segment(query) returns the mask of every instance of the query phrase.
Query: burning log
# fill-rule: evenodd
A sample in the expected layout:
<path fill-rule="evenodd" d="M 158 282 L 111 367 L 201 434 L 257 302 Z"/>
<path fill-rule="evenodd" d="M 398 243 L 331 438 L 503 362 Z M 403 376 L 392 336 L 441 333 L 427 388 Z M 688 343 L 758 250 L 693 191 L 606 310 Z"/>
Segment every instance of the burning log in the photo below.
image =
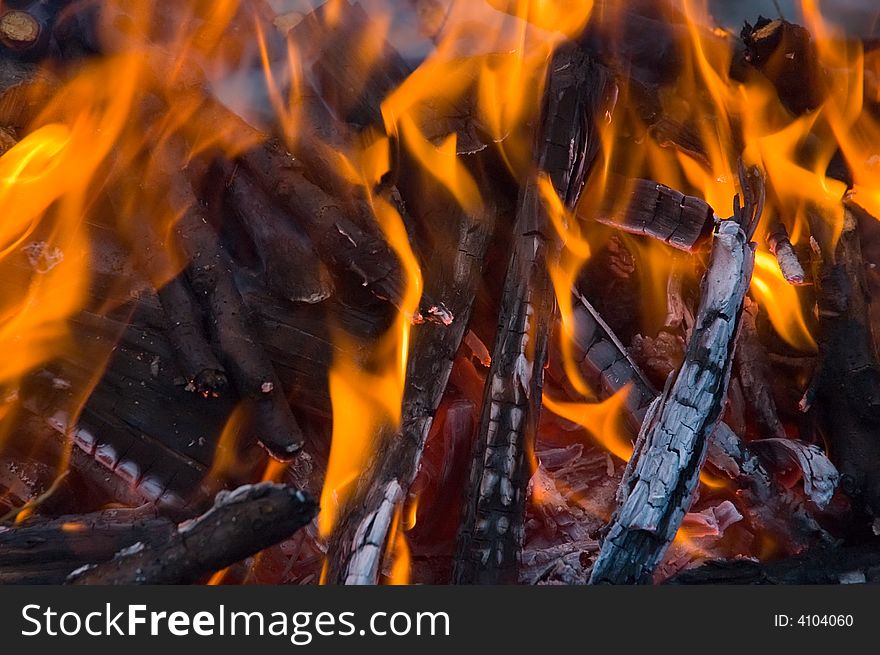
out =
<path fill-rule="evenodd" d="M 65 516 L 47 521 L 33 519 L 13 527 L 0 527 L 0 584 L 61 584 L 72 571 L 84 565 L 109 561 L 119 550 L 139 542 L 151 547 L 166 542 L 175 530 L 174 522 L 158 515 L 155 508 L 146 507 L 135 509 L 112 509 L 85 515 Z"/>
<path fill-rule="evenodd" d="M 251 172 L 263 189 L 290 211 L 308 235 L 321 258 L 339 270 L 355 275 L 375 295 L 398 305 L 402 297 L 403 285 L 399 263 L 387 243 L 373 229 L 368 230 L 342 211 L 343 203 L 331 197 L 319 187 L 308 181 L 298 170 L 296 162 L 277 143 L 267 142 L 239 157 L 240 164 Z"/>
<path fill-rule="evenodd" d="M 737 220 L 724 221 L 718 224 L 708 268 L 703 280 L 700 304 L 682 368 L 669 381 L 663 394 L 650 408 L 640 431 L 634 454 L 627 467 L 619 492 L 620 504 L 612 520 L 591 575 L 591 583 L 648 583 L 677 531 L 692 499 L 711 435 L 720 420 L 732 366 L 743 301 L 751 278 L 754 256 L 750 235 L 756 224 L 755 205 L 747 199 L 745 212 L 738 212 Z M 744 178 L 743 191 L 748 194 L 747 182 Z"/>
<path fill-rule="evenodd" d="M 765 75 L 774 85 L 784 106 L 795 115 L 802 115 L 820 106 L 827 92 L 828 85 L 808 30 L 782 19 L 773 20 L 760 17 L 754 26 L 746 23 L 740 36 L 746 47 L 746 60 Z"/>
<path fill-rule="evenodd" d="M 467 330 L 473 302 L 479 287 L 483 262 L 494 223 L 493 210 L 489 209 L 484 216 L 472 217 L 462 214 L 459 224 L 459 237 L 453 262 L 441 262 L 440 282 L 431 296 L 441 300 L 453 318 L 450 325 L 432 322 L 422 325 L 415 334 L 408 362 L 401 423 L 395 434 L 385 438 L 376 458 L 363 477 L 363 483 L 348 505 L 348 509 L 335 530 L 328 551 L 328 580 L 342 584 L 376 584 L 394 511 L 416 478 L 427 438 L 451 373 L 454 360 Z"/>
<path fill-rule="evenodd" d="M 547 343 L 554 314 L 553 290 L 547 266 L 556 253 L 555 238 L 535 179 L 522 190 L 514 232 L 513 252 L 507 270 L 490 370 L 486 381 L 480 427 L 474 450 L 464 512 L 460 529 L 453 576 L 456 583 L 515 583 L 522 538 L 522 525 L 528 475 L 523 457 L 537 430 Z M 537 171 L 549 174 L 556 194 L 570 211 L 574 209 L 599 146 L 594 134 L 596 116 L 601 114 L 610 83 L 605 71 L 577 46 L 569 44 L 558 49 L 550 63 L 541 126 L 537 135 L 535 160 Z"/>
<path fill-rule="evenodd" d="M 213 507 L 202 516 L 182 524 L 162 543 L 146 544 L 139 542 L 121 551 L 109 562 L 84 567 L 70 574 L 67 581 L 71 584 L 180 584 L 191 583 L 214 571 L 222 569 L 285 539 L 311 521 L 317 511 L 316 504 L 302 492 L 279 484 L 261 483 L 218 494 Z"/>
<path fill-rule="evenodd" d="M 604 196 L 611 205 L 593 216 L 597 221 L 633 234 L 650 236 L 681 250 L 690 251 L 694 249 L 710 235 L 715 221 L 714 211 L 706 202 L 696 197 L 688 196 L 659 183 L 644 179 L 625 180 L 616 175 L 605 183 Z M 625 194 L 625 200 L 620 202 L 621 193 Z M 614 192 L 619 188 L 622 193 Z"/>

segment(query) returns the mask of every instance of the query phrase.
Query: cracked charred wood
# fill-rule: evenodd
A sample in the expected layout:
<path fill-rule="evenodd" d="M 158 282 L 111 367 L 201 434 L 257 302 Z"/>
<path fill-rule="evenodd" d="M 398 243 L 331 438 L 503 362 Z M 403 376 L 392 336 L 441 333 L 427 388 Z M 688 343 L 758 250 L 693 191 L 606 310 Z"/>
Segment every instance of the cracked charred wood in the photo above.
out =
<path fill-rule="evenodd" d="M 451 373 L 454 360 L 467 330 L 474 298 L 479 288 L 483 263 L 494 224 L 494 209 L 487 209 L 482 216 L 473 217 L 460 213 L 457 242 L 450 243 L 450 248 L 440 248 L 439 271 L 434 271 L 431 295 L 441 301 L 452 317 L 451 324 L 429 322 L 415 328 L 408 362 L 400 426 L 394 434 L 384 436 L 384 445 L 377 449 L 377 455 L 362 478 L 362 482 L 335 530 L 328 549 L 328 580 L 341 584 L 377 584 L 393 514 L 416 478 L 427 438 Z M 447 253 L 451 250 L 456 253 L 450 262 Z"/>
<path fill-rule="evenodd" d="M 753 66 L 764 74 L 776 88 L 783 105 L 796 116 L 812 111 L 821 105 L 828 91 L 828 84 L 809 30 L 782 19 L 772 20 L 760 17 L 754 26 L 746 23 L 741 33 L 741 38 L 746 47 L 745 59 Z"/>
<path fill-rule="evenodd" d="M 810 212 L 811 230 L 815 244 L 814 280 L 817 288 L 819 360 L 813 379 L 802 403 L 802 409 L 815 411 L 821 431 L 829 442 L 832 460 L 842 475 L 841 486 L 846 493 L 866 506 L 872 516 L 880 516 L 880 382 L 880 370 L 869 322 L 869 305 L 857 218 L 862 209 L 851 205 L 844 210 L 842 230 L 834 247 L 830 218 Z"/>
<path fill-rule="evenodd" d="M 254 242 L 257 253 L 262 262 L 265 279 L 269 289 L 280 297 L 295 302 L 317 303 L 328 298 L 332 292 L 333 286 L 328 273 L 314 251 L 306 236 L 298 231 L 290 215 L 272 201 L 255 183 L 245 171 L 231 167 L 226 173 L 226 187 L 229 201 Z"/>
<path fill-rule="evenodd" d="M 598 558 L 591 573 L 591 583 L 632 584 L 651 582 L 654 573 L 690 506 L 711 436 L 721 418 L 732 366 L 743 301 L 749 285 L 754 261 L 754 248 L 746 231 L 736 220 L 720 221 L 716 231 L 709 263 L 701 288 L 701 298 L 694 328 L 689 341 L 685 360 L 677 374 L 669 379 L 666 390 L 651 406 L 640 431 L 633 456 L 628 465 L 619 490 L 619 505 L 610 523 Z"/>
<path fill-rule="evenodd" d="M 165 542 L 150 544 L 138 542 L 120 551 L 110 561 L 84 567 L 70 574 L 66 582 L 77 585 L 94 584 L 116 585 L 137 584 L 181 584 L 192 583 L 209 574 L 239 561 L 283 540 L 310 522 L 317 513 L 317 504 L 301 491 L 280 484 L 261 483 L 242 487 L 230 492 L 220 492 L 216 497 L 213 507 L 201 516 L 178 526 Z"/>
<path fill-rule="evenodd" d="M 708 238 L 713 229 L 715 218 L 713 209 L 704 201 L 696 197 L 688 196 L 666 186 L 650 180 L 638 179 L 624 179 L 613 174 L 609 179 L 603 181 L 607 205 L 592 217 L 599 222 L 633 234 L 650 236 L 680 250 L 691 251 L 696 248 Z"/>
<path fill-rule="evenodd" d="M 523 516 L 528 478 L 524 454 L 535 435 L 538 423 L 548 338 L 556 308 L 548 265 L 559 249 L 535 177 L 523 185 L 514 230 L 513 252 L 507 269 L 490 369 L 486 380 L 480 427 L 474 449 L 452 577 L 456 583 L 515 583 L 523 534 Z M 594 121 L 607 106 L 612 83 L 605 70 L 575 44 L 565 44 L 554 55 L 549 66 L 540 126 L 535 141 L 536 174 L 547 174 L 562 204 L 573 212 L 598 149 Z"/>
<path fill-rule="evenodd" d="M 744 584 L 791 585 L 880 583 L 880 545 L 873 541 L 855 546 L 819 548 L 794 557 L 766 562 L 759 562 L 747 559 L 710 561 L 696 568 L 683 572 L 668 581 L 669 584 L 689 585 L 708 584 Z"/>
<path fill-rule="evenodd" d="M 747 298 L 745 302 L 735 359 L 735 370 L 754 419 L 764 438 L 787 438 L 784 428 L 779 418 L 770 383 L 767 352 L 760 340 L 757 330 L 756 319 L 759 309 L 757 304 Z"/>
<path fill-rule="evenodd" d="M 770 228 L 766 237 L 767 245 L 776 258 L 781 272 L 786 281 L 793 285 L 802 285 L 806 283 L 806 274 L 791 241 L 784 225 L 776 221 Z"/>
<path fill-rule="evenodd" d="M 206 222 L 192 188 L 185 175 L 170 175 L 168 181 L 168 200 L 172 207 L 186 208 L 176 227 L 180 245 L 188 257 L 187 277 L 197 297 L 203 304 L 219 349 L 224 356 L 224 368 L 230 376 L 239 394 L 252 407 L 257 437 L 273 456 L 283 460 L 292 458 L 302 445 L 303 437 L 302 432 L 291 410 L 280 381 L 269 358 L 254 334 L 250 316 L 235 282 L 232 262 L 221 246 L 213 228 Z"/>
<path fill-rule="evenodd" d="M 720 421 L 710 440 L 707 460 L 714 468 L 730 477 L 742 502 L 739 507 L 753 526 L 780 536 L 784 542 L 799 550 L 831 539 L 809 513 L 800 497 L 791 490 L 780 485 L 755 452 L 724 423 Z M 638 433 L 650 404 L 657 397 L 657 393 L 611 330 L 582 295 L 575 288 L 573 308 L 573 357 L 580 365 L 580 372 L 593 389 L 599 390 L 601 397 L 608 397 L 628 386 L 625 404 L 628 428 L 634 433 Z M 562 382 L 561 363 L 556 360 L 557 350 L 552 349 L 548 372 L 558 384 Z M 571 397 L 577 397 L 577 391 L 569 390 Z"/>
<path fill-rule="evenodd" d="M 144 507 L 135 509 L 111 509 L 89 514 L 65 516 L 50 520 L 32 519 L 16 526 L 0 527 L 0 584 L 62 584 L 71 571 L 87 564 L 95 564 L 109 560 L 120 550 L 138 542 L 151 546 L 167 541 L 176 528 L 171 520 L 159 516 L 155 508 Z"/>

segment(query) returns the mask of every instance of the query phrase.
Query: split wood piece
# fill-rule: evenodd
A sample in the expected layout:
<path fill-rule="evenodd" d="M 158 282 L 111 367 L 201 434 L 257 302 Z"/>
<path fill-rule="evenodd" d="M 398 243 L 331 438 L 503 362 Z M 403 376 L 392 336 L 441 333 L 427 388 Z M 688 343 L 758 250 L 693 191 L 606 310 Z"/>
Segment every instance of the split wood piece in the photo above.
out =
<path fill-rule="evenodd" d="M 262 192 L 247 172 L 228 165 L 225 173 L 228 198 L 254 242 L 255 248 L 263 264 L 266 283 L 269 289 L 282 298 L 296 302 L 317 303 L 329 297 L 333 288 L 329 275 L 305 235 L 299 232 L 291 216 Z"/>
<path fill-rule="evenodd" d="M 137 509 L 112 509 L 84 515 L 65 516 L 50 520 L 31 520 L 19 525 L 0 528 L 0 584 L 62 584 L 71 571 L 87 564 L 96 564 L 110 560 L 120 550 L 139 542 L 151 547 L 167 541 L 176 528 L 171 520 L 159 516 L 155 508 L 145 506 Z"/>
<path fill-rule="evenodd" d="M 189 260 L 186 272 L 192 288 L 202 303 L 209 318 L 218 347 L 225 359 L 224 366 L 241 396 L 253 409 L 257 437 L 273 457 L 285 460 L 292 458 L 301 447 L 303 440 L 302 432 L 293 414 L 279 379 L 268 356 L 256 338 L 248 311 L 245 306 L 233 275 L 233 264 L 220 245 L 217 235 L 201 213 L 199 203 L 185 174 L 169 175 L 168 184 L 169 201 L 172 207 L 186 208 L 176 227 L 180 243 Z"/>
<path fill-rule="evenodd" d="M 766 562 L 758 562 L 746 559 L 710 561 L 698 567 L 681 573 L 667 582 L 671 584 L 689 585 L 710 584 L 730 584 L 811 585 L 880 583 L 880 545 L 875 541 L 844 547 L 825 547 L 810 551 L 798 556 Z"/>
<path fill-rule="evenodd" d="M 668 381 L 667 390 L 652 404 L 641 430 L 633 456 L 628 465 L 619 492 L 619 506 L 613 517 L 591 576 L 591 583 L 633 584 L 650 582 L 690 505 L 711 436 L 722 415 L 733 359 L 743 301 L 749 285 L 754 262 L 754 248 L 742 226 L 736 220 L 720 221 L 715 235 L 708 268 L 703 280 L 696 324 L 689 341 L 685 360 L 677 374 Z"/>
<path fill-rule="evenodd" d="M 272 483 L 261 483 L 242 487 L 230 492 L 220 492 L 210 510 L 201 516 L 178 526 L 166 542 L 149 545 L 139 542 L 121 551 L 110 561 L 82 568 L 69 576 L 68 583 L 77 585 L 92 584 L 118 585 L 141 584 L 185 584 L 195 582 L 207 575 L 237 562 L 285 539 L 310 522 L 317 513 L 317 505 L 306 494 L 291 487 Z"/>
<path fill-rule="evenodd" d="M 770 228 L 766 237 L 767 245 L 776 258 L 781 272 L 785 280 L 793 285 L 802 285 L 806 283 L 806 274 L 796 252 L 783 223 L 775 222 Z"/>
<path fill-rule="evenodd" d="M 787 435 L 779 418 L 771 386 L 767 352 L 760 340 L 757 330 L 756 319 L 759 309 L 757 304 L 747 298 L 745 302 L 735 359 L 736 373 L 756 423 L 765 438 L 775 438 L 786 439 Z"/>
<path fill-rule="evenodd" d="M 771 20 L 761 17 L 754 26 L 746 23 L 741 33 L 741 38 L 746 47 L 745 59 L 754 67 L 763 73 L 776 88 L 780 99 L 785 107 L 796 116 L 802 115 L 819 107 L 827 94 L 829 85 L 819 60 L 815 45 L 808 30 L 783 19 Z"/>
<path fill-rule="evenodd" d="M 710 441 L 707 460 L 713 467 L 731 478 L 743 502 L 739 508 L 755 528 L 779 535 L 783 541 L 797 550 L 831 540 L 827 534 L 810 515 L 799 495 L 779 484 L 755 452 L 724 423 L 720 421 Z M 605 399 L 628 386 L 625 404 L 628 427 L 634 433 L 638 433 L 649 407 L 658 394 L 629 356 L 619 340 L 578 290 L 573 289 L 573 356 L 580 364 L 580 370 L 586 382 Z M 557 350 L 552 349 L 548 375 L 555 375 L 559 384 L 562 380 L 560 363 L 556 361 Z M 579 395 L 572 389 L 568 393 L 573 399 Z"/>
<path fill-rule="evenodd" d="M 691 196 L 687 196 L 671 188 L 653 181 L 641 179 L 625 179 L 615 174 L 603 182 L 607 204 L 593 218 L 599 222 L 633 234 L 649 236 L 664 242 L 673 247 L 689 252 L 698 247 L 711 234 L 715 221 L 714 211 L 704 200 Z"/>
<path fill-rule="evenodd" d="M 442 279 L 431 292 L 434 297 L 440 299 L 452 317 L 451 324 L 427 323 L 415 328 L 408 362 L 400 426 L 394 434 L 386 437 L 367 471 L 335 530 L 328 549 L 328 580 L 339 584 L 377 584 L 393 514 L 413 483 L 419 470 L 422 455 L 434 417 L 448 383 L 454 360 L 467 330 L 474 298 L 479 289 L 483 262 L 495 222 L 491 209 L 484 216 L 473 218 L 462 214 L 459 223 L 459 239 L 451 262 L 447 250 L 443 249 L 440 274 L 431 277 Z"/>
<path fill-rule="evenodd" d="M 802 410 L 814 409 L 820 428 L 828 441 L 832 460 L 842 475 L 841 486 L 848 495 L 863 502 L 874 516 L 880 516 L 880 386 L 880 370 L 869 322 L 869 303 L 858 228 L 858 216 L 871 220 L 860 208 L 850 204 L 845 210 L 842 231 L 834 247 L 831 219 L 809 211 L 815 253 L 814 278 L 817 292 L 819 359 L 811 384 L 801 404 Z"/>
<path fill-rule="evenodd" d="M 548 266 L 559 250 L 536 179 L 530 179 L 521 192 L 513 238 L 512 253 L 506 275 L 490 369 L 485 385 L 482 413 L 470 471 L 453 572 L 454 583 L 515 583 L 523 534 L 524 507 L 528 477 L 524 455 L 534 438 L 538 425 L 548 338 L 556 310 Z M 535 160 L 537 174 L 548 174 L 562 205 L 573 212 L 599 145 L 595 133 L 596 120 L 608 106 L 612 83 L 603 68 L 574 43 L 561 46 L 550 61 L 540 125 L 536 135 Z"/>

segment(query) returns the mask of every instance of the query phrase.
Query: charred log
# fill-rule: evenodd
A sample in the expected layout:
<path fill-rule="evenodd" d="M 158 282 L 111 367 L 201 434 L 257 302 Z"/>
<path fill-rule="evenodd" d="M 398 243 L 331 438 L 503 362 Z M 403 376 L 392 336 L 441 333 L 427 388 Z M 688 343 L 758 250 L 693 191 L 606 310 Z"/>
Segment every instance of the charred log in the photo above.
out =
<path fill-rule="evenodd" d="M 513 251 L 507 270 L 490 370 L 486 381 L 480 427 L 474 450 L 453 575 L 455 583 L 514 583 L 517 578 L 517 563 L 522 542 L 523 514 L 528 478 L 524 455 L 537 429 L 549 332 L 555 310 L 552 286 L 547 267 L 557 249 L 555 239 L 535 178 L 523 188 L 514 229 Z M 548 175 L 563 205 L 573 211 L 599 146 L 594 134 L 595 120 L 607 103 L 611 84 L 604 70 L 579 48 L 571 44 L 560 48 L 550 62 L 541 127 L 536 139 L 536 169 Z"/>
<path fill-rule="evenodd" d="M 648 180 L 639 179 L 625 180 L 616 175 L 604 182 L 604 196 L 610 204 L 598 212 L 593 218 L 599 222 L 633 234 L 650 236 L 680 250 L 691 251 L 710 235 L 715 221 L 714 211 L 706 202 L 698 198 L 685 195 L 664 185 Z"/>
<path fill-rule="evenodd" d="M 218 494 L 213 507 L 203 515 L 178 527 L 164 543 L 150 545 L 139 542 L 121 551 L 111 561 L 75 570 L 66 581 L 71 584 L 182 584 L 195 582 L 206 575 L 235 563 L 288 537 L 311 521 L 317 510 L 316 504 L 302 492 L 286 486 L 270 483 L 262 483 Z"/>
<path fill-rule="evenodd" d="M 479 287 L 483 262 L 494 222 L 492 214 L 474 218 L 463 215 L 459 223 L 459 237 L 453 260 L 442 264 L 441 281 L 432 292 L 433 297 L 439 298 L 452 316 L 452 324 L 426 323 L 416 329 L 408 363 L 401 424 L 395 434 L 385 439 L 376 459 L 363 477 L 364 481 L 334 533 L 328 552 L 328 580 L 344 584 L 376 584 L 394 510 L 406 494 L 418 472 L 422 454 L 436 412 L 448 383 L 454 359 L 467 329 L 473 301 Z"/>
<path fill-rule="evenodd" d="M 880 428 L 880 370 L 869 322 L 869 302 L 866 292 L 865 271 L 857 225 L 857 213 L 862 211 L 853 206 L 846 209 L 842 231 L 834 248 L 826 219 L 814 214 L 811 226 L 816 246 L 815 274 L 819 322 L 819 359 L 812 383 L 802 402 L 803 411 L 812 408 L 829 443 L 833 461 L 842 474 L 842 487 L 848 494 L 862 502 L 874 516 L 880 515 L 880 440 L 877 433 Z"/>
<path fill-rule="evenodd" d="M 108 561 L 120 550 L 139 542 L 151 547 L 167 541 L 175 529 L 174 522 L 158 516 L 155 509 L 144 508 L 137 509 L 111 509 L 92 514 L 67 516 L 47 521 L 34 519 L 13 527 L 0 527 L 0 584 L 61 584 L 72 571 L 84 565 Z"/>

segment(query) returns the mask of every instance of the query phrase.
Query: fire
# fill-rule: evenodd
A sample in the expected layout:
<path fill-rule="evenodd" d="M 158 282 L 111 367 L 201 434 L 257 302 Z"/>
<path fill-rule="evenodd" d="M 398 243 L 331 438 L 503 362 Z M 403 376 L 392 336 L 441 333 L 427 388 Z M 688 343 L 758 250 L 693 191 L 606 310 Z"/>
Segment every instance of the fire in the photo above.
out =
<path fill-rule="evenodd" d="M 389 140 L 379 137 L 356 154 L 365 189 L 376 220 L 401 263 L 405 275 L 406 287 L 399 311 L 391 327 L 370 349 L 363 359 L 343 359 L 334 363 L 329 375 L 329 385 L 333 411 L 333 424 L 329 460 L 321 498 L 321 512 L 318 518 L 319 531 L 325 539 L 331 532 L 341 507 L 349 496 L 354 482 L 364 469 L 381 435 L 395 429 L 400 421 L 412 324 L 422 294 L 422 277 L 418 262 L 411 248 L 400 214 L 387 200 L 373 193 L 373 188 L 386 172 L 390 161 Z M 339 336 L 338 340 L 347 341 L 347 337 Z"/>
<path fill-rule="evenodd" d="M 603 447 L 613 455 L 624 461 L 628 461 L 633 451 L 633 444 L 619 424 L 622 419 L 629 388 L 625 387 L 606 400 L 594 403 L 568 402 L 557 401 L 545 394 L 543 398 L 543 406 L 553 413 L 582 427 Z"/>

